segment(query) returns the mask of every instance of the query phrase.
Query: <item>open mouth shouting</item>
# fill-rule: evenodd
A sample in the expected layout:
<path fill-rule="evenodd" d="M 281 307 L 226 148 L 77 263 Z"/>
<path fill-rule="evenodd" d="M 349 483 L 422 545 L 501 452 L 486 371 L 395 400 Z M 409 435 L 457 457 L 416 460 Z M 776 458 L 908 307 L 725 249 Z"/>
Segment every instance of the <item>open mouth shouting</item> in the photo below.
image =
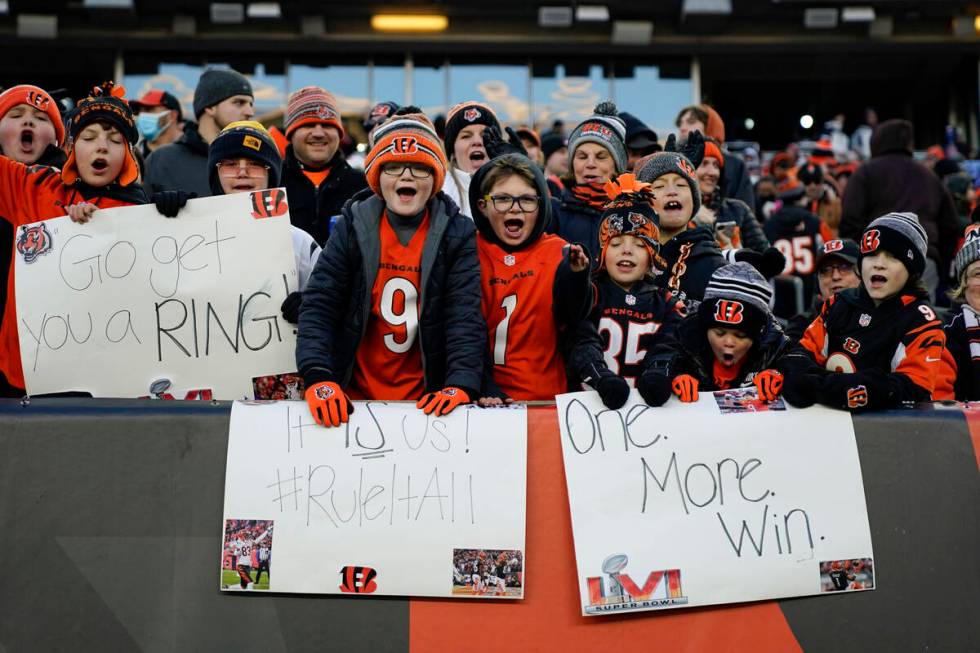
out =
<path fill-rule="evenodd" d="M 487 154 L 481 145 L 471 150 L 468 155 L 469 161 L 474 167 L 474 169 L 478 168 L 484 164 L 487 160 Z"/>
<path fill-rule="evenodd" d="M 525 219 L 522 217 L 512 217 L 504 220 L 504 232 L 507 237 L 511 239 L 519 239 L 522 237 L 525 223 Z"/>
<path fill-rule="evenodd" d="M 876 290 L 884 288 L 888 282 L 888 278 L 883 275 L 879 274 L 872 274 L 869 280 L 869 284 L 871 288 Z"/>
<path fill-rule="evenodd" d="M 91 166 L 94 174 L 98 176 L 106 173 L 109 167 L 109 163 L 107 159 L 103 157 L 98 157 L 92 161 Z"/>
<path fill-rule="evenodd" d="M 667 211 L 679 211 L 683 210 L 683 206 L 681 202 L 676 200 L 668 200 L 664 205 L 664 209 Z"/>
<path fill-rule="evenodd" d="M 736 360 L 734 353 L 730 352 L 723 352 L 721 356 L 721 362 L 723 366 L 727 367 L 731 367 L 735 364 Z"/>
<path fill-rule="evenodd" d="M 20 140 L 20 144 L 21 148 L 24 153 L 32 153 L 34 149 L 35 135 L 33 130 L 25 129 L 21 131 Z"/>

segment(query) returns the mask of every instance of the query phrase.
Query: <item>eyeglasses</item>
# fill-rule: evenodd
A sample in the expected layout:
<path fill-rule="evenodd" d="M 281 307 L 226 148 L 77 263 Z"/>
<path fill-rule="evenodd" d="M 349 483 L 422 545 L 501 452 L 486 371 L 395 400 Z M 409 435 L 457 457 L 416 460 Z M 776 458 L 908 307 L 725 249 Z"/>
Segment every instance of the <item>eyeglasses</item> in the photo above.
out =
<path fill-rule="evenodd" d="M 531 212 L 537 209 L 541 201 L 539 197 L 526 195 L 521 196 L 501 195 L 485 195 L 484 200 L 492 203 L 494 209 L 498 212 L 502 213 L 510 211 L 516 203 L 521 212 Z"/>
<path fill-rule="evenodd" d="M 839 263 L 831 263 L 821 267 L 818 271 L 818 275 L 822 277 L 831 277 L 835 271 L 836 272 L 843 274 L 850 272 L 854 270 L 854 265 L 846 262 L 841 262 Z"/>
<path fill-rule="evenodd" d="M 257 177 L 270 170 L 269 166 L 254 161 L 249 159 L 242 158 L 235 160 L 225 160 L 219 161 L 216 165 L 219 174 L 228 176 L 237 175 L 240 169 L 244 169 L 248 177 Z"/>
<path fill-rule="evenodd" d="M 407 163 L 387 163 L 382 166 L 381 172 L 391 176 L 400 177 L 407 168 L 414 179 L 427 179 L 431 177 L 433 173 L 431 168 L 423 164 Z"/>

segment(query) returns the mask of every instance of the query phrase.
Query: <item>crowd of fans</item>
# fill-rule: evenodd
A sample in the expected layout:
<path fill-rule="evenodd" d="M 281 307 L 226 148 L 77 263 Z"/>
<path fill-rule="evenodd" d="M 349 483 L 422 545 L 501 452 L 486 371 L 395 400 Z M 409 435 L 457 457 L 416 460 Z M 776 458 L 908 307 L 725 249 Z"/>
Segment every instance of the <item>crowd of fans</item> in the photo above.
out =
<path fill-rule="evenodd" d="M 171 218 L 193 197 L 286 188 L 300 288 L 282 303 L 283 318 L 298 324 L 297 366 L 312 414 L 324 426 L 345 423 L 356 399 L 416 400 L 426 413 L 445 414 L 462 403 L 497 404 L 548 398 L 570 389 L 593 388 L 612 409 L 624 405 L 633 386 L 650 405 L 697 400 L 698 391 L 754 387 L 764 400 L 781 396 L 798 407 L 818 402 L 850 410 L 895 407 L 909 401 L 980 399 L 980 232 L 974 229 L 977 181 L 965 167 L 970 153 L 954 132 L 921 161 L 915 157 L 913 125 L 901 119 L 878 122 L 873 110 L 849 138 L 839 116 L 827 122 L 823 136 L 770 154 L 727 144 L 722 115 L 704 103 L 679 109 L 675 132 L 662 139 L 633 115 L 606 101 L 568 132 L 558 122 L 542 133 L 528 125 L 503 126 L 491 106 L 477 101 L 462 101 L 434 121 L 416 107 L 381 101 L 351 130 L 328 90 L 310 86 L 291 94 L 280 126 L 256 123 L 250 81 L 231 69 L 208 69 L 197 82 L 191 118 L 172 95 L 158 88 L 128 101 L 122 88 L 106 82 L 67 111 L 41 88 L 21 84 L 0 94 L 0 214 L 6 223 L 0 248 L 7 270 L 0 342 L 0 391 L 7 396 L 23 395 L 11 256 L 31 249 L 26 224 L 67 214 L 78 223 L 92 220 L 99 208 L 150 203 Z M 363 132 L 368 151 L 360 162 L 351 131 Z"/>

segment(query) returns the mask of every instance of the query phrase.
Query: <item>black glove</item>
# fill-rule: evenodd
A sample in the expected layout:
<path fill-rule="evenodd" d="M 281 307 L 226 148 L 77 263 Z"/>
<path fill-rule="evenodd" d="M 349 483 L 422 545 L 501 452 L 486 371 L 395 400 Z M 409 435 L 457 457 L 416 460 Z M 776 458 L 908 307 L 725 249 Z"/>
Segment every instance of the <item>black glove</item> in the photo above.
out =
<path fill-rule="evenodd" d="M 815 404 L 820 396 L 820 390 L 823 378 L 821 374 L 807 373 L 798 373 L 794 374 L 784 374 L 784 382 L 782 390 L 782 397 L 791 405 L 798 408 L 806 408 Z"/>
<path fill-rule="evenodd" d="M 769 247 L 762 253 L 749 249 L 744 249 L 738 250 L 735 254 L 735 260 L 741 262 L 747 262 L 758 270 L 766 279 L 770 279 L 779 274 L 784 270 L 786 261 L 784 256 L 776 247 Z"/>
<path fill-rule="evenodd" d="M 155 206 L 158 212 L 162 215 L 169 218 L 173 218 L 177 216 L 181 208 L 185 206 L 188 200 L 198 197 L 196 193 L 189 193 L 183 190 L 168 190 L 156 192 L 151 198 L 151 201 Z"/>
<path fill-rule="evenodd" d="M 672 133 L 668 137 L 664 147 L 664 151 L 671 152 L 678 152 L 688 158 L 694 167 L 698 168 L 704 157 L 705 142 L 703 136 L 698 129 L 688 133 L 687 139 L 683 145 L 678 148 L 676 136 Z"/>
<path fill-rule="evenodd" d="M 646 403 L 651 406 L 656 407 L 664 405 L 669 399 L 672 394 L 671 380 L 665 376 L 653 371 L 649 371 L 641 375 L 637 382 L 637 388 Z"/>
<path fill-rule="evenodd" d="M 299 312 L 302 301 L 302 292 L 295 291 L 288 294 L 281 305 L 281 313 L 286 321 L 293 324 L 298 324 Z"/>
<path fill-rule="evenodd" d="M 528 153 L 519 137 L 511 127 L 507 127 L 506 130 L 509 137 L 509 141 L 504 139 L 498 127 L 494 126 L 490 126 L 485 129 L 481 135 L 489 160 L 505 154 L 519 154 L 527 157 Z"/>
<path fill-rule="evenodd" d="M 596 384 L 595 388 L 599 395 L 604 405 L 608 408 L 616 410 L 622 407 L 628 400 L 630 393 L 630 387 L 625 379 L 617 375 L 611 373 L 600 378 Z"/>
<path fill-rule="evenodd" d="M 882 409 L 896 406 L 897 402 L 893 399 L 891 390 L 884 372 L 874 371 L 869 371 L 854 373 L 836 373 L 828 374 L 822 381 L 819 391 L 823 403 L 848 410 L 855 411 Z"/>

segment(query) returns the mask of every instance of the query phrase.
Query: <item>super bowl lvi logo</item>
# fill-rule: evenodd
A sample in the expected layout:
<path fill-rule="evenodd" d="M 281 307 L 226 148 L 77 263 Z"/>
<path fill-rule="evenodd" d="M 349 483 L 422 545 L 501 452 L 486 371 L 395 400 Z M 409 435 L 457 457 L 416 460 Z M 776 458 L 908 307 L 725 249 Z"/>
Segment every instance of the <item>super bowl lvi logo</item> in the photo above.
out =
<path fill-rule="evenodd" d="M 624 572 L 629 560 L 626 554 L 614 554 L 607 557 L 602 564 L 603 576 L 589 577 L 587 581 L 589 601 L 584 611 L 589 614 L 597 614 L 616 611 L 641 610 L 687 604 L 688 600 L 683 594 L 681 586 L 681 570 L 676 569 L 649 571 L 642 585 L 638 584 L 630 574 Z"/>

